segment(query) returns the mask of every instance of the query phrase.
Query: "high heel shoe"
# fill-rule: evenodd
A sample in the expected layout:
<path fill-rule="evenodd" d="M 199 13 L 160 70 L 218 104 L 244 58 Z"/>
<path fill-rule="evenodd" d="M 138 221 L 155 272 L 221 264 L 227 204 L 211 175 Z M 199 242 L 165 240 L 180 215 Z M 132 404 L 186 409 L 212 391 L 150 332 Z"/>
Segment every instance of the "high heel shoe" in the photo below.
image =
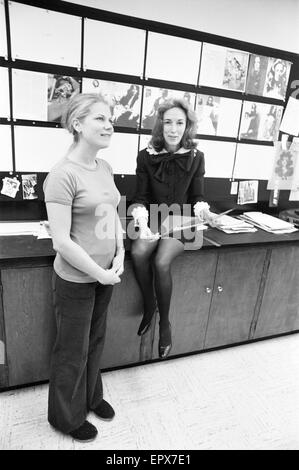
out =
<path fill-rule="evenodd" d="M 171 325 L 169 322 L 169 327 L 161 332 L 161 328 L 160 331 L 160 337 L 158 346 L 159 358 L 164 359 L 168 356 L 170 352 L 172 347 L 171 329 Z"/>
<path fill-rule="evenodd" d="M 143 316 L 142 320 L 139 327 L 137 334 L 140 336 L 144 335 L 149 329 L 151 324 L 152 319 L 157 309 L 155 308 L 150 318 Z"/>

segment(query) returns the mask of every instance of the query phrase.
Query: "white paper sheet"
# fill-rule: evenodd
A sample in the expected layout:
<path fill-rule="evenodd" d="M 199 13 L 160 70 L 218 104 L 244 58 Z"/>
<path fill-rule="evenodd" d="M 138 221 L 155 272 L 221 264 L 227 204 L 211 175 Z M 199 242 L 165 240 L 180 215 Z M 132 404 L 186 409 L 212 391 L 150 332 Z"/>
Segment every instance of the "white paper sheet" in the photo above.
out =
<path fill-rule="evenodd" d="M 11 117 L 10 116 L 10 112 L 9 95 L 9 88 L 8 73 L 8 69 L 3 67 L 0 67 L 0 85 L 1 83 L 0 90 L 0 117 L 7 118 Z"/>
<path fill-rule="evenodd" d="M 47 74 L 22 70 L 13 69 L 12 72 L 13 96 L 13 117 L 17 119 L 39 120 L 43 121 L 47 121 L 47 94 L 48 76 Z"/>
<path fill-rule="evenodd" d="M 149 32 L 148 38 L 146 70 L 145 76 L 151 78 L 186 83 L 197 84 L 201 46 L 201 42 L 196 41 L 184 38 Z"/>
<path fill-rule="evenodd" d="M 39 232 L 40 228 L 40 222 L 0 222 L 0 236 L 19 235 L 32 235 L 36 236 Z"/>
<path fill-rule="evenodd" d="M 111 142 L 109 147 L 98 152 L 98 157 L 102 158 L 108 162 L 111 166 L 113 170 L 114 174 L 135 174 L 137 154 L 138 152 L 138 135 L 134 134 L 129 134 L 117 133 L 115 132 L 111 139 Z"/>
<path fill-rule="evenodd" d="M 145 38 L 145 31 L 125 26 L 112 24 L 94 20 L 85 19 L 84 62 L 84 68 L 138 76 L 139 78 L 143 73 L 144 58 Z"/>
<path fill-rule="evenodd" d="M 6 29 L 5 12 L 4 5 L 4 1 L 0 0 L 0 56 L 7 56 L 7 46 Z"/>
<path fill-rule="evenodd" d="M 50 63 L 71 66 L 79 68 L 81 59 L 81 18 L 79 17 L 13 2 L 9 2 L 10 23 L 12 43 L 12 57 L 18 59 L 32 60 L 37 62 Z"/>
<path fill-rule="evenodd" d="M 0 167 L 0 171 L 12 171 L 13 169 L 12 157 L 11 136 L 11 127 L 8 125 L 0 125 L 0 134 L 1 150 Z"/>
<path fill-rule="evenodd" d="M 231 142 L 211 141 L 198 139 L 198 143 L 197 148 L 204 153 L 205 159 L 205 166 L 206 170 L 205 177 L 226 178 L 230 178 L 232 175 L 235 152 L 236 144 Z"/>
<path fill-rule="evenodd" d="M 299 100 L 296 99 L 292 97 L 289 97 L 283 116 L 280 126 L 280 131 L 291 135 L 298 136 L 299 134 Z"/>
<path fill-rule="evenodd" d="M 16 162 L 16 171 L 19 172 L 23 171 L 30 172 L 48 172 L 65 154 L 74 139 L 65 129 L 55 128 L 20 126 L 15 126 L 15 140 Z"/>
<path fill-rule="evenodd" d="M 236 159 L 233 177 L 236 179 L 247 179 L 268 180 L 271 174 L 274 156 L 274 147 L 245 144 L 237 144 L 237 148 Z"/>

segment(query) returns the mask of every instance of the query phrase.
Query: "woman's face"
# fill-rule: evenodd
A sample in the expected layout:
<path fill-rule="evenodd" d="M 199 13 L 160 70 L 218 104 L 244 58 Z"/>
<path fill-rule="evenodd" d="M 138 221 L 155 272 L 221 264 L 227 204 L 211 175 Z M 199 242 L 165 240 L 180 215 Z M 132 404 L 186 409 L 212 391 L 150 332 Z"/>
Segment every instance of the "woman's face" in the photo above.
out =
<path fill-rule="evenodd" d="M 282 76 L 284 71 L 284 67 L 282 63 L 279 62 L 275 67 L 274 70 L 274 79 L 277 81 L 279 81 L 281 77 Z"/>
<path fill-rule="evenodd" d="M 165 143 L 165 148 L 169 151 L 173 152 L 179 149 L 181 141 L 185 131 L 187 122 L 186 115 L 184 111 L 181 108 L 175 107 L 165 111 L 163 118 L 163 135 Z"/>
<path fill-rule="evenodd" d="M 90 107 L 90 111 L 88 115 L 83 119 L 79 123 L 79 128 L 75 129 L 80 133 L 80 140 L 86 141 L 89 145 L 98 149 L 105 148 L 109 146 L 112 133 L 113 133 L 113 128 L 111 120 L 111 116 L 110 107 L 104 103 L 95 103 Z"/>

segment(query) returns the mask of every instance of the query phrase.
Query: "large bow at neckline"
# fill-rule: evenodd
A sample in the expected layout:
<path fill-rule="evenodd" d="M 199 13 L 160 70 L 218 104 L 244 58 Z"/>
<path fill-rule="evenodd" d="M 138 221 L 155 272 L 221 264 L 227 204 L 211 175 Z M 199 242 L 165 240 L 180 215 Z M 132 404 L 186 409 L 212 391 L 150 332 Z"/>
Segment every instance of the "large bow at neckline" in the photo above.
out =
<path fill-rule="evenodd" d="M 185 172 L 190 171 L 192 160 L 190 152 L 186 154 L 173 153 L 157 155 L 152 156 L 151 160 L 151 164 L 158 167 L 157 168 L 154 173 L 154 177 L 159 181 L 164 182 L 169 171 L 170 162 L 174 161 L 177 166 L 181 168 Z"/>

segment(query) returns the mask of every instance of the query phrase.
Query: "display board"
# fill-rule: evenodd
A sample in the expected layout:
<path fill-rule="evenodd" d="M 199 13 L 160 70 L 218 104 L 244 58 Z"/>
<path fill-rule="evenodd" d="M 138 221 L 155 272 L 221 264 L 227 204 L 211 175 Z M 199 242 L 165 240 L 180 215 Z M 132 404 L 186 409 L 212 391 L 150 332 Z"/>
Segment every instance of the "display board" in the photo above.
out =
<path fill-rule="evenodd" d="M 290 78 L 295 65 L 299 70 L 299 56 L 295 54 L 205 33 L 89 8 L 55 0 L 47 3 L 47 10 L 43 0 L 31 0 L 29 5 L 20 1 L 0 0 L 0 122 L 3 156 L 1 151 L 0 171 L 47 173 L 65 152 L 73 137 L 60 127 L 61 116 L 69 100 L 79 92 L 100 93 L 110 104 L 115 131 L 109 148 L 100 153 L 111 165 L 116 176 L 124 177 L 122 188 L 126 193 L 127 176 L 135 176 L 137 150 L 146 147 L 157 115 L 157 107 L 171 97 L 185 100 L 196 114 L 198 121 L 197 134 L 198 148 L 205 153 L 207 178 L 224 180 L 248 178 L 262 180 L 268 177 L 274 143 L 279 136 L 279 127 L 291 89 Z M 5 21 L 9 18 L 9 28 Z"/>

